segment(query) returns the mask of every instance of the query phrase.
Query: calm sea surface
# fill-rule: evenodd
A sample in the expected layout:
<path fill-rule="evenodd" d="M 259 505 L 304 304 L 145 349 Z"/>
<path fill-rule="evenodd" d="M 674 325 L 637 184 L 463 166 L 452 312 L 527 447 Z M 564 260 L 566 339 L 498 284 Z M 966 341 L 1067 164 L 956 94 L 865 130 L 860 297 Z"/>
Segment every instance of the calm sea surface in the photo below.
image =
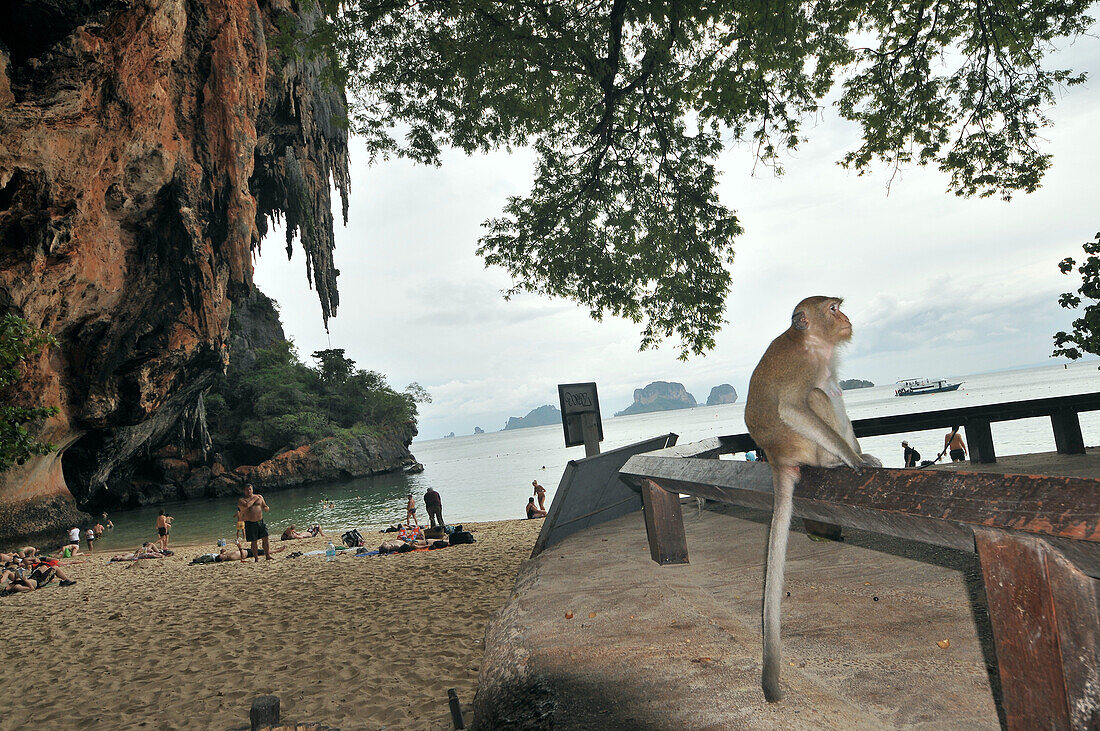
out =
<path fill-rule="evenodd" d="M 414 442 L 411 449 L 426 470 L 420 475 L 390 475 L 269 493 L 265 496 L 272 509 L 266 519 L 274 534 L 293 522 L 300 527 L 318 523 L 336 535 L 353 526 L 366 533 L 403 519 L 407 492 L 412 491 L 423 514 L 422 494 L 430 485 L 442 494 L 444 519 L 449 523 L 522 518 L 533 478 L 546 487 L 549 502 L 569 460 L 584 458 L 583 447 L 564 448 L 561 425 Z M 965 382 L 958 392 L 901 398 L 894 396 L 892 384 L 845 392 L 845 401 L 852 419 L 1100 391 L 1100 372 L 1095 361 L 1081 363 L 958 377 Z M 159 508 L 176 517 L 171 539 L 182 543 L 207 542 L 234 536 L 235 497 L 184 502 L 111 514 L 115 526 L 96 547 L 100 550 L 130 547 L 156 538 L 153 524 Z M 604 419 L 603 451 L 669 432 L 678 434 L 680 444 L 705 438 L 746 432 L 741 403 Z M 993 435 L 998 455 L 1053 451 L 1055 447 L 1049 417 L 993 423 Z M 886 467 L 902 467 L 901 440 L 906 439 L 927 459 L 933 459 L 942 448 L 945 429 L 861 439 L 862 450 L 878 456 Z M 1100 445 L 1100 412 L 1080 414 L 1086 446 Z M 554 401 L 557 394 L 548 394 L 546 401 Z"/>

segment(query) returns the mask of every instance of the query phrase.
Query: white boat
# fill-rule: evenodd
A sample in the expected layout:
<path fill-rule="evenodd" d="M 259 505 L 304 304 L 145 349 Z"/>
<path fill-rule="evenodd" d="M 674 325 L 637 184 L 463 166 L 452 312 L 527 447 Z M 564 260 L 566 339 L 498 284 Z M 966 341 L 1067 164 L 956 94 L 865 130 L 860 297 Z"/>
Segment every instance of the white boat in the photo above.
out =
<path fill-rule="evenodd" d="M 917 378 L 896 381 L 895 396 L 906 396 L 956 391 L 964 382 L 950 382 L 945 379 L 939 379 Z"/>

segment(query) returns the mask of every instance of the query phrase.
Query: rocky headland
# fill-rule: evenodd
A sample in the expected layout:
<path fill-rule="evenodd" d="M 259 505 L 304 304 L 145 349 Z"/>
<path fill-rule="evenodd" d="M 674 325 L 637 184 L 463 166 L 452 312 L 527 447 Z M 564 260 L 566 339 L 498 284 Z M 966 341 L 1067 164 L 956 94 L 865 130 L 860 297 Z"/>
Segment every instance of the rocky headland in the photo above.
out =
<path fill-rule="evenodd" d="M 683 384 L 675 382 L 655 381 L 642 388 L 635 389 L 633 396 L 635 401 L 624 410 L 616 413 L 615 416 L 690 408 L 698 405 L 693 395 L 687 391 Z"/>
<path fill-rule="evenodd" d="M 249 295 L 254 253 L 275 217 L 286 223 L 288 254 L 298 238 L 326 320 L 337 308 L 331 189 L 339 190 L 347 213 L 348 159 L 344 91 L 328 81 L 320 62 L 279 55 L 275 41 L 286 24 L 311 22 L 307 5 L 291 0 L 13 0 L 0 8 L 0 306 L 54 335 L 60 344 L 34 359 L 9 399 L 28 405 L 58 405 L 59 413 L 37 427 L 33 436 L 59 448 L 0 475 L 0 539 L 70 524 L 79 511 L 115 501 L 112 492 L 137 462 L 199 421 L 203 394 L 230 358 L 229 321 L 233 298 Z"/>

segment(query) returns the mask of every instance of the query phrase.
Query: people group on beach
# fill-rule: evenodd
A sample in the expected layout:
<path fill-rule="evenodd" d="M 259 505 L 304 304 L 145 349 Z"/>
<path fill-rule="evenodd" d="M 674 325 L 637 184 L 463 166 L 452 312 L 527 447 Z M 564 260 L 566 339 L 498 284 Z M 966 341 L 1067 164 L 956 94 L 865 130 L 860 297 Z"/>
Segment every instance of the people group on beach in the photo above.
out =
<path fill-rule="evenodd" d="M 11 553 L 0 553 L 0 596 L 34 591 L 49 584 L 56 578 L 61 586 L 67 586 L 77 583 L 62 568 L 58 559 L 41 555 L 36 548 L 28 546 Z"/>

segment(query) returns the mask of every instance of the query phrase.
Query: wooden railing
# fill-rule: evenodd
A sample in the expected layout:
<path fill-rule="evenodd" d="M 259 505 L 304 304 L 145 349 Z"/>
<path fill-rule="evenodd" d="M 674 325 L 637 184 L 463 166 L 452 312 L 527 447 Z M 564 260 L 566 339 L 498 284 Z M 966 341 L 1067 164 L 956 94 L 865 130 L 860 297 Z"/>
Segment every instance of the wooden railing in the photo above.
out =
<path fill-rule="evenodd" d="M 1010 729 L 1053 728 L 1100 728 L 1100 673 L 1097 644 L 1100 639 L 1096 578 L 1100 576 L 1100 479 L 892 469 L 803 468 L 794 499 L 794 516 L 977 553 L 982 569 L 1002 685 L 1006 722 Z M 621 478 L 641 491 L 651 555 L 659 564 L 687 563 L 688 553 L 679 497 L 683 494 L 771 511 L 773 497 L 769 465 L 708 458 L 736 447 L 727 436 L 632 457 L 620 471 Z"/>
<path fill-rule="evenodd" d="M 1027 418 L 1050 417 L 1057 452 L 1064 454 L 1080 454 L 1086 452 L 1078 413 L 1100 410 L 1100 392 L 982 405 L 854 420 L 853 425 L 857 437 L 863 437 L 962 426 L 972 463 L 995 463 L 996 457 L 991 429 L 991 423 Z M 739 434 L 707 440 L 713 454 L 744 452 L 755 449 L 756 445 L 748 434 Z"/>

